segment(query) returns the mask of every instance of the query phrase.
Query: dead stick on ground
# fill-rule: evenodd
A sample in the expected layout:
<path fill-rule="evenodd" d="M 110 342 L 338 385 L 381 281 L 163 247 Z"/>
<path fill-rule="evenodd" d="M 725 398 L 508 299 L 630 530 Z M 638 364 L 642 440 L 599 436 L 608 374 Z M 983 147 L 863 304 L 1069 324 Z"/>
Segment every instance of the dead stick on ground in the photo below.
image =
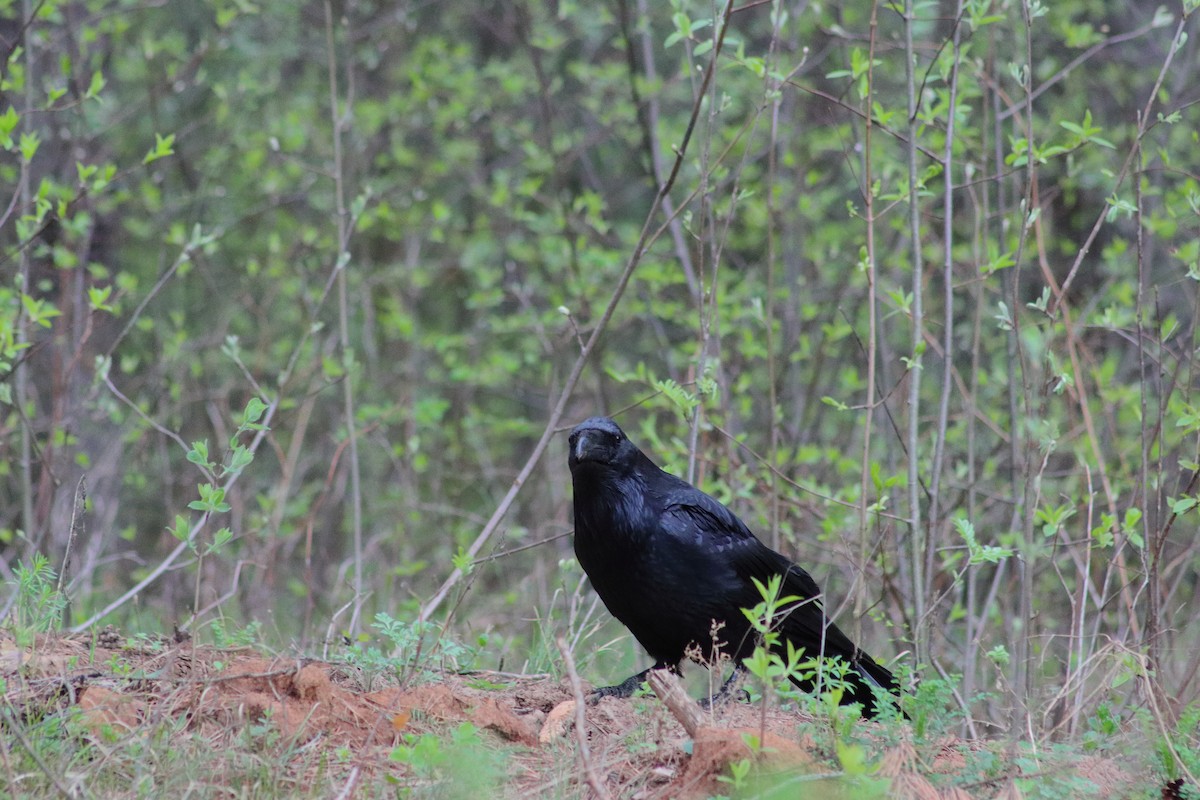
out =
<path fill-rule="evenodd" d="M 699 706 L 686 692 L 679 677 L 666 669 L 653 669 L 647 675 L 647 681 L 651 688 L 667 707 L 684 728 L 688 735 L 694 738 L 697 730 L 704 721 Z"/>
<path fill-rule="evenodd" d="M 596 795 L 603 800 L 610 800 L 611 796 L 595 771 L 591 758 L 588 744 L 585 713 L 585 703 L 580 680 L 571 654 L 562 636 L 558 636 L 556 640 L 557 646 L 563 658 L 575 702 L 576 737 L 578 742 L 581 765 L 587 782 Z"/>

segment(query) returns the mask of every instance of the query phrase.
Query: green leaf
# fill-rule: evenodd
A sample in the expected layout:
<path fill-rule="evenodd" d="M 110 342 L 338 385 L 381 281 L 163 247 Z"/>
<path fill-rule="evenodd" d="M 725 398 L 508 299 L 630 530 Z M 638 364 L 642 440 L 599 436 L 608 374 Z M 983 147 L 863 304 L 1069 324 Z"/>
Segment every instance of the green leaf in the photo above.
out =
<path fill-rule="evenodd" d="M 102 73 L 97 69 L 92 75 L 90 83 L 84 95 L 85 99 L 89 99 L 96 98 L 104 88 L 106 83 Z"/>
<path fill-rule="evenodd" d="M 1010 663 L 1011 657 L 1005 646 L 1000 644 L 989 650 L 986 654 L 989 659 L 998 666 L 1005 666 Z"/>
<path fill-rule="evenodd" d="M 109 313 L 113 313 L 113 307 L 107 303 L 112 293 L 112 285 L 100 287 L 94 286 L 88 286 L 88 295 L 90 308 L 95 311 L 104 311 Z"/>
<path fill-rule="evenodd" d="M 257 423 L 269 406 L 258 397 L 251 397 L 247 404 L 243 414 L 243 424 L 250 423 Z"/>
<path fill-rule="evenodd" d="M 214 534 L 213 542 L 206 548 L 206 553 L 212 553 L 220 549 L 231 540 L 233 535 L 231 530 L 227 527 L 223 527 Z"/>
<path fill-rule="evenodd" d="M 1197 498 L 1191 497 L 1182 497 L 1169 501 L 1172 512 L 1177 515 L 1181 515 L 1189 511 L 1197 506 L 1198 502 Z"/>
<path fill-rule="evenodd" d="M 189 530 L 187 519 L 181 515 L 175 515 L 174 526 L 168 529 L 174 537 L 180 541 L 187 541 Z"/>
<path fill-rule="evenodd" d="M 155 133 L 155 147 L 149 151 L 143 159 L 142 164 L 148 164 L 159 159 L 174 154 L 173 143 L 175 139 L 175 134 L 170 134 L 163 136 Z"/>
<path fill-rule="evenodd" d="M 460 547 L 456 553 L 452 558 L 452 562 L 455 568 L 465 576 L 471 574 L 473 567 L 473 560 L 470 555 L 466 552 L 465 548 Z"/>
<path fill-rule="evenodd" d="M 50 328 L 52 318 L 60 316 L 61 312 L 49 301 L 32 297 L 22 292 L 21 301 L 26 314 L 31 322 L 41 327 Z"/>
<path fill-rule="evenodd" d="M 192 442 L 192 449 L 187 452 L 186 457 L 188 461 L 206 468 L 210 466 L 207 442 L 206 440 Z"/>
<path fill-rule="evenodd" d="M 190 502 L 188 508 L 207 513 L 224 513 L 229 511 L 231 507 L 224 502 L 225 490 L 212 484 L 202 484 L 197 487 L 201 496 L 200 500 Z"/>
<path fill-rule="evenodd" d="M 19 148 L 24 161 L 30 162 L 36 153 L 40 144 L 40 138 L 36 132 L 30 132 L 21 134 Z"/>
<path fill-rule="evenodd" d="M 836 743 L 837 756 L 843 770 L 850 776 L 861 776 L 866 774 L 868 770 L 867 751 L 863 746 L 847 744 L 839 738 Z"/>
<path fill-rule="evenodd" d="M 6 113 L 0 116 L 0 145 L 6 150 L 11 150 L 14 146 L 12 135 L 20 121 L 20 115 L 16 112 L 14 107 L 10 105 Z"/>
<path fill-rule="evenodd" d="M 689 414 L 699 405 L 699 400 L 691 393 L 686 390 L 676 382 L 670 379 L 656 380 L 653 383 L 654 388 L 663 394 L 681 409 Z"/>
<path fill-rule="evenodd" d="M 228 465 L 225 470 L 225 474 L 232 474 L 240 472 L 253 461 L 254 456 L 248 447 L 238 446 L 232 450 Z"/>

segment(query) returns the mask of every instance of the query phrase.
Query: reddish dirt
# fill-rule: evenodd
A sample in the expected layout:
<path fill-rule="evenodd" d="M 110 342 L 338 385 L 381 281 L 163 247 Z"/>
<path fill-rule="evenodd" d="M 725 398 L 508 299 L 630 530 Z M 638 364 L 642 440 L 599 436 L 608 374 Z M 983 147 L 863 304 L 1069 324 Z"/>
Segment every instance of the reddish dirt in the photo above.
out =
<path fill-rule="evenodd" d="M 567 784 L 583 785 L 570 685 L 543 677 L 493 673 L 438 676 L 436 681 L 364 691 L 365 678 L 351 666 L 291 657 L 265 657 L 249 649 L 223 650 L 184 643 L 136 643 L 108 630 L 98 637 L 39 637 L 31 646 L 19 647 L 11 638 L 0 634 L 0 675 L 7 683 L 7 703 L 19 713 L 78 707 L 83 728 L 98 738 L 172 720 L 218 744 L 231 744 L 248 725 L 272 724 L 293 745 L 313 744 L 324 750 L 351 748 L 357 768 L 367 775 L 383 770 L 402 778 L 404 769 L 386 756 L 408 734 L 441 731 L 468 721 L 511 750 L 513 793 L 536 797 Z M 607 698 L 585 710 L 592 768 L 615 798 L 704 798 L 730 791 L 718 778 L 729 775 L 731 765 L 748 759 L 758 764 L 758 776 L 780 773 L 811 779 L 811 790 L 836 761 L 797 731 L 798 714 L 733 703 L 707 713 L 692 737 L 656 698 L 625 700 Z M 920 800 L 1020 797 L 1014 783 L 1004 780 L 948 790 L 946 778 L 966 771 L 967 753 L 981 745 L 948 738 L 920 759 L 912 744 L 878 745 L 884 751 L 878 775 L 892 780 L 892 797 Z M 1089 756 L 1072 768 L 1098 785 L 1101 797 L 1126 797 L 1138 782 L 1112 760 Z"/>

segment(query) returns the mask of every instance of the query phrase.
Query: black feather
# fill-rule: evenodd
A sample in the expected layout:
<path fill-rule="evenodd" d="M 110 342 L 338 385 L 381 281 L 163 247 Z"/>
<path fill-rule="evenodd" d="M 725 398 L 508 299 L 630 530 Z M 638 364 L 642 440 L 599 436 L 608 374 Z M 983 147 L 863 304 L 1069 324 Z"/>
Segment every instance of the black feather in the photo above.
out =
<path fill-rule="evenodd" d="M 781 595 L 800 598 L 777 627 L 782 640 L 812 655 L 841 658 L 850 665 L 843 703 L 860 703 L 867 718 L 877 712 L 872 684 L 895 695 L 900 689 L 892 674 L 854 644 L 824 613 L 819 586 L 807 572 L 766 546 L 723 504 L 681 479 L 662 470 L 640 451 L 611 419 L 596 417 L 579 424 L 570 435 L 569 464 L 573 480 L 575 511 L 575 552 L 593 587 L 614 617 L 623 623 L 659 665 L 675 669 L 693 646 L 708 655 L 714 650 L 714 623 L 718 625 L 716 648 L 739 663 L 755 649 L 757 640 L 743 609 L 752 609 L 763 600 L 754 580 L 765 584 L 774 576 L 783 576 Z M 640 674 L 619 685 L 600 690 L 600 694 L 629 694 L 640 683 Z"/>

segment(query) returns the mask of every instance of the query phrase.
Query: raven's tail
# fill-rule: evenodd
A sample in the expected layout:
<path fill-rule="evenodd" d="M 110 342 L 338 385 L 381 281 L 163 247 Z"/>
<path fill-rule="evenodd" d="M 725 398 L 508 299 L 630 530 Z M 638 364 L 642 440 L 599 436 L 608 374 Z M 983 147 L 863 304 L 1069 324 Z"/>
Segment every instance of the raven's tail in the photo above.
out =
<path fill-rule="evenodd" d="M 846 676 L 850 685 L 848 695 L 842 699 L 844 703 L 852 702 L 861 704 L 864 718 L 873 718 L 878 714 L 880 707 L 877 694 L 881 692 L 899 697 L 901 693 L 899 683 L 889 670 L 881 666 L 870 656 L 859 650 L 856 660 L 852 663 L 853 671 Z M 908 715 L 901 711 L 907 720 Z"/>

